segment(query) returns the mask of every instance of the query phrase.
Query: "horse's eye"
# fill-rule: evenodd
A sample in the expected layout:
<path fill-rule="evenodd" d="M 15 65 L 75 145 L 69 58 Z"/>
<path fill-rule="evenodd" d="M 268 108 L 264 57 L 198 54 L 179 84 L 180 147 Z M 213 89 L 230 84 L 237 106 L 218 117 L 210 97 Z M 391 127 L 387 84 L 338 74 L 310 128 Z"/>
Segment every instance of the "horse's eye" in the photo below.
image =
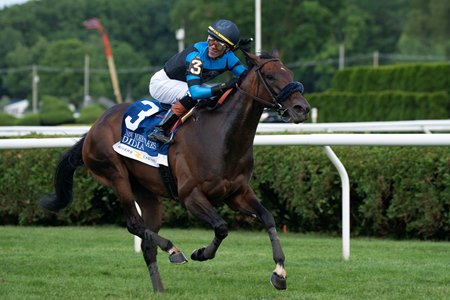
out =
<path fill-rule="evenodd" d="M 268 74 L 264 76 L 267 78 L 265 79 L 270 80 L 274 80 L 275 79 L 273 75 Z"/>

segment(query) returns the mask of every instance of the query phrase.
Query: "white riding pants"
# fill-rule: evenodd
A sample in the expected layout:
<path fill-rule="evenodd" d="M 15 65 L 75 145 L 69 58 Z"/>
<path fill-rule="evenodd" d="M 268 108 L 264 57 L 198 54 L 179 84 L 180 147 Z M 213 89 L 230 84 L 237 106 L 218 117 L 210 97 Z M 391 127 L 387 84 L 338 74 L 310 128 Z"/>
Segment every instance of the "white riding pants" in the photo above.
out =
<path fill-rule="evenodd" d="M 157 100 L 163 103 L 170 104 L 174 104 L 178 100 L 182 98 L 188 94 L 188 86 L 186 82 L 181 81 L 169 78 L 163 68 L 152 76 L 150 80 L 149 87 L 149 92 L 152 97 Z"/>

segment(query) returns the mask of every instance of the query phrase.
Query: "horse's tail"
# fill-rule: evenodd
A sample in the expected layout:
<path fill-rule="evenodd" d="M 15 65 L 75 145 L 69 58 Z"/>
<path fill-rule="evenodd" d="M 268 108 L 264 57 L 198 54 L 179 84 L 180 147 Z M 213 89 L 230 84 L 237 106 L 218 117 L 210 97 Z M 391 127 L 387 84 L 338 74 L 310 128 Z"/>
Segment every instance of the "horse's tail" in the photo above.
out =
<path fill-rule="evenodd" d="M 55 193 L 42 197 L 40 203 L 43 208 L 53 212 L 57 212 L 70 204 L 72 200 L 73 180 L 73 176 L 76 169 L 84 164 L 82 158 L 82 149 L 85 138 L 84 135 L 74 146 L 64 153 L 59 162 L 55 171 L 54 182 Z"/>

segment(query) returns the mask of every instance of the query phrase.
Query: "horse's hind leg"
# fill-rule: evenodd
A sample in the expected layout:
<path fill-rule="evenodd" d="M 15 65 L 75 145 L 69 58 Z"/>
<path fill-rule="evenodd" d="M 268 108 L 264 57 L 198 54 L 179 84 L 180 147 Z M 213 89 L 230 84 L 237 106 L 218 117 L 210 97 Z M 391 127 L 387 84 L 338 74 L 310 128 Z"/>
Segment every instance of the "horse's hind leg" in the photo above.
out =
<path fill-rule="evenodd" d="M 227 238 L 228 232 L 228 228 L 226 223 L 203 194 L 195 188 L 192 193 L 186 198 L 184 203 L 188 211 L 198 218 L 208 222 L 214 229 L 215 233 L 215 236 L 210 244 L 206 247 L 201 248 L 194 251 L 191 255 L 191 259 L 199 261 L 203 261 L 214 258 L 215 254 L 219 247 L 223 239 Z"/>
<path fill-rule="evenodd" d="M 154 195 L 150 194 L 144 197 L 144 193 L 141 192 L 142 188 L 141 187 L 135 190 L 135 196 L 140 208 L 145 227 L 153 232 L 158 233 L 162 223 L 162 216 L 163 212 L 162 205 Z M 157 244 L 151 239 L 143 239 L 141 245 L 142 253 L 148 269 L 152 285 L 154 292 L 163 292 L 164 289 L 157 264 Z"/>
<path fill-rule="evenodd" d="M 151 245 L 166 245 L 163 250 L 166 249 L 165 251 L 169 254 L 169 259 L 171 263 L 180 264 L 186 263 L 187 260 L 183 253 L 174 245 L 169 241 L 158 235 L 158 233 L 162 223 L 163 213 L 163 205 L 155 195 L 137 184 L 133 184 L 136 201 L 141 209 L 143 218 L 145 225 L 150 231 L 146 233 L 148 238 L 142 241 L 156 241 Z M 145 257 L 145 253 L 143 250 L 144 255 Z"/>
<path fill-rule="evenodd" d="M 246 193 L 239 195 L 227 204 L 233 209 L 238 210 L 244 214 L 258 217 L 264 225 L 269 235 L 272 247 L 273 254 L 273 258 L 276 264 L 276 267 L 272 275 L 271 280 L 272 285 L 278 290 L 282 290 L 286 289 L 286 271 L 284 265 L 285 257 L 281 247 L 281 244 L 278 238 L 275 221 L 272 215 L 257 199 L 252 189 L 249 187 Z"/>
<path fill-rule="evenodd" d="M 130 233 L 140 237 L 143 241 L 141 245 L 146 263 L 149 271 L 154 291 L 163 293 L 164 289 L 160 277 L 156 261 L 156 246 L 159 246 L 162 250 L 170 253 L 170 251 L 176 252 L 178 249 L 168 240 L 158 235 L 157 232 L 161 224 L 162 208 L 156 197 L 151 194 L 147 190 L 146 199 L 143 198 L 144 190 L 140 187 L 135 186 L 134 192 L 132 191 L 130 181 L 122 179 L 120 180 L 115 180 L 112 185 L 114 191 L 121 202 L 126 218 L 127 229 Z M 135 205 L 135 197 L 139 204 L 142 212 L 145 217 L 141 217 L 138 212 Z M 155 215 L 152 214 L 154 209 Z"/>

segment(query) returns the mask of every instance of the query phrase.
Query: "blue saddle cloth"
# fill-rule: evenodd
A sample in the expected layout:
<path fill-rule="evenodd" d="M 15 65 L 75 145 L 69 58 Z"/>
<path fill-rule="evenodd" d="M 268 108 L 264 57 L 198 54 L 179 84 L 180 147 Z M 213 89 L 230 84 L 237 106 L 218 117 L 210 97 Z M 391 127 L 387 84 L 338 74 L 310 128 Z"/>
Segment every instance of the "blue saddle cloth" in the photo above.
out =
<path fill-rule="evenodd" d="M 130 106 L 124 115 L 122 122 L 122 133 L 120 141 L 113 145 L 113 149 L 118 153 L 122 155 L 142 162 L 155 167 L 161 165 L 168 166 L 167 153 L 168 155 L 169 144 L 164 144 L 148 139 L 148 135 L 160 122 L 167 111 L 158 101 L 150 99 L 141 99 Z"/>

